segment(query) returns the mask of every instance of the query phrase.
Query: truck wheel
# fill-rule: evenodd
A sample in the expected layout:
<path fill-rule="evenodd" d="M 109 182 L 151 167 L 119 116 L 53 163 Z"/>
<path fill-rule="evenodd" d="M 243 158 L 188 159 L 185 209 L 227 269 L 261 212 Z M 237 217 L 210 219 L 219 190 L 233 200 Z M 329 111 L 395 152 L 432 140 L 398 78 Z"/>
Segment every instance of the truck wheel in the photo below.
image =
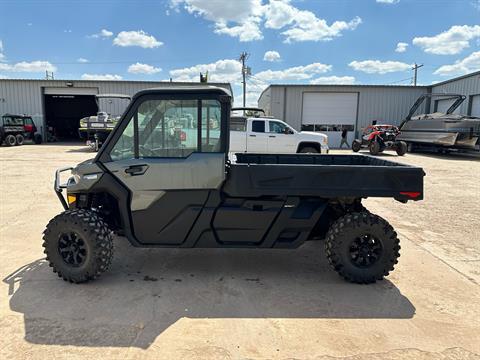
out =
<path fill-rule="evenodd" d="M 367 212 L 359 212 L 345 215 L 332 224 L 326 236 L 325 249 L 327 258 L 331 266 L 344 278 L 350 282 L 362 284 L 373 283 L 377 280 L 381 280 L 393 270 L 399 256 L 400 245 L 396 233 L 388 222 L 377 215 Z"/>
<path fill-rule="evenodd" d="M 397 153 L 397 155 L 402 156 L 407 152 L 407 144 L 405 142 L 401 141 L 400 141 L 396 143 L 396 145 L 395 149 Z"/>
<path fill-rule="evenodd" d="M 299 153 L 319 153 L 319 152 L 316 148 L 312 147 L 307 147 L 309 146 L 305 147 L 304 147 L 300 149 Z"/>
<path fill-rule="evenodd" d="M 58 276 L 72 283 L 80 283 L 95 279 L 108 269 L 112 261 L 113 253 L 113 242 L 111 232 L 105 222 L 93 211 L 81 209 L 67 210 L 53 218 L 47 226 L 44 232 L 43 241 L 44 252 L 47 256 L 47 259 L 54 272 L 58 273 Z"/>
<path fill-rule="evenodd" d="M 356 139 L 355 139 L 352 144 L 352 151 L 357 152 L 361 149 L 361 145 L 362 145 L 361 141 L 360 141 Z"/>
<path fill-rule="evenodd" d="M 369 150 L 372 155 L 378 155 L 381 149 L 380 150 L 380 145 L 378 141 L 372 141 L 369 146 Z"/>
<path fill-rule="evenodd" d="M 5 145 L 8 146 L 15 146 L 16 144 L 16 137 L 13 135 L 7 135 L 5 139 Z"/>
<path fill-rule="evenodd" d="M 23 145 L 24 141 L 24 139 L 23 135 L 19 134 L 17 134 L 16 137 L 16 145 Z"/>

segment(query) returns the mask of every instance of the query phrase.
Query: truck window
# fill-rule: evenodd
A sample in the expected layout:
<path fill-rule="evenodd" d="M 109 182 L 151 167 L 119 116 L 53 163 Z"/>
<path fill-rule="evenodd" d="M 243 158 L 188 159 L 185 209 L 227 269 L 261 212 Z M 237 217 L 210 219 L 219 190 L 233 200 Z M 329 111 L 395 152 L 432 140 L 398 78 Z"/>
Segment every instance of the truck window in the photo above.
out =
<path fill-rule="evenodd" d="M 110 153 L 110 157 L 111 157 L 113 161 L 117 161 L 129 159 L 134 159 L 134 122 L 131 118 L 129 122 L 125 128 L 122 134 L 115 144 Z"/>
<path fill-rule="evenodd" d="M 276 121 L 269 121 L 269 131 L 270 133 L 274 133 L 285 134 L 288 127 L 284 124 Z"/>
<path fill-rule="evenodd" d="M 263 133 L 265 132 L 265 121 L 259 120 L 256 120 L 252 121 L 252 132 L 256 132 Z"/>

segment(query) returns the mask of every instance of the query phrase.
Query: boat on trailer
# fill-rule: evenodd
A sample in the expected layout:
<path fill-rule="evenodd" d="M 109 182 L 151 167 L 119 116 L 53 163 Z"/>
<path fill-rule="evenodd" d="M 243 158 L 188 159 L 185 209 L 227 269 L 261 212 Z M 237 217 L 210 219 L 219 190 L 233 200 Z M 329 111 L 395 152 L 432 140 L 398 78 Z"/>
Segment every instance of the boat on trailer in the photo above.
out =
<path fill-rule="evenodd" d="M 434 147 L 441 150 L 453 149 L 476 150 L 480 150 L 480 118 L 472 116 L 457 114 L 453 113 L 461 104 L 465 100 L 466 96 L 458 94 L 444 94 L 428 93 L 419 97 L 410 110 L 407 116 L 400 126 L 401 133 L 396 139 L 407 142 L 409 149 L 418 146 L 424 146 Z M 426 99 L 430 102 L 432 98 L 452 99 L 453 103 L 445 112 L 437 112 L 417 115 L 413 115 Z"/>

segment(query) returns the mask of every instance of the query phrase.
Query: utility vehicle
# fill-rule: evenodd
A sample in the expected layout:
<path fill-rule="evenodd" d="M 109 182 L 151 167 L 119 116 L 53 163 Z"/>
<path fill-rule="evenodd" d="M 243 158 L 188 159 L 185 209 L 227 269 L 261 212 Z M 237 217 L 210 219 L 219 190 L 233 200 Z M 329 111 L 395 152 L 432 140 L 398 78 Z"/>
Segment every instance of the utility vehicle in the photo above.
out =
<path fill-rule="evenodd" d="M 4 142 L 6 146 L 24 145 L 23 144 L 25 136 L 25 130 L 24 125 L 25 123 L 23 115 L 4 114 L 0 120 L 0 145 Z"/>
<path fill-rule="evenodd" d="M 50 221 L 44 232 L 44 249 L 50 264 L 63 280 L 77 283 L 95 279 L 109 268 L 113 254 L 113 232 L 127 237 L 132 245 L 141 247 L 287 248 L 293 250 L 308 240 L 325 239 L 326 257 L 335 270 L 348 281 L 359 283 L 370 283 L 387 276 L 397 262 L 400 247 L 397 235 L 387 221 L 365 209 L 360 200 L 367 197 L 390 197 L 402 202 L 423 199 L 423 169 L 360 155 L 280 154 L 237 154 L 237 163 L 229 162 L 228 154 L 231 96 L 226 90 L 214 87 L 181 87 L 143 90 L 135 95 L 119 122 L 95 157 L 76 166 L 57 170 L 54 188 L 65 210 Z M 211 119 L 219 119 L 220 132 L 210 132 Z M 193 129 L 197 137 L 189 141 L 180 135 Z M 72 175 L 65 184 L 61 181 L 62 173 L 71 171 Z M 175 131 L 178 125 L 183 126 L 181 132 Z"/>
<path fill-rule="evenodd" d="M 399 129 L 395 126 L 391 125 L 378 124 L 373 124 L 364 129 L 362 135 L 362 139 L 355 139 L 352 144 L 352 151 L 357 152 L 364 147 L 367 147 L 372 155 L 377 155 L 383 151 L 391 149 L 397 152 L 398 156 L 403 156 L 407 151 L 407 143 L 397 140 L 397 137 L 400 133 Z"/>

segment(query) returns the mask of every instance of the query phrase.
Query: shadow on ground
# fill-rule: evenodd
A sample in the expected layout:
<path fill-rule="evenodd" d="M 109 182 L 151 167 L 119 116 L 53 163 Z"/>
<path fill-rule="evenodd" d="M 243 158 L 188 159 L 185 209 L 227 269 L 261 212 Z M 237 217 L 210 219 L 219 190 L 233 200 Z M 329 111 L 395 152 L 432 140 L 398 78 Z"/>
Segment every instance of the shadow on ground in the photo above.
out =
<path fill-rule="evenodd" d="M 117 239 L 115 260 L 109 273 L 94 282 L 79 285 L 69 284 L 57 278 L 43 259 L 24 266 L 3 280 L 9 285 L 10 306 L 13 311 L 23 313 L 25 325 L 25 339 L 31 343 L 53 345 L 134 347 L 148 348 L 161 333 L 182 318 L 202 319 L 215 318 L 303 318 L 307 319 L 376 318 L 412 318 L 416 308 L 390 281 L 385 280 L 373 285 L 348 284 L 329 268 L 324 256 L 322 242 L 308 243 L 297 250 L 197 249 L 134 249 L 123 239 Z"/>

